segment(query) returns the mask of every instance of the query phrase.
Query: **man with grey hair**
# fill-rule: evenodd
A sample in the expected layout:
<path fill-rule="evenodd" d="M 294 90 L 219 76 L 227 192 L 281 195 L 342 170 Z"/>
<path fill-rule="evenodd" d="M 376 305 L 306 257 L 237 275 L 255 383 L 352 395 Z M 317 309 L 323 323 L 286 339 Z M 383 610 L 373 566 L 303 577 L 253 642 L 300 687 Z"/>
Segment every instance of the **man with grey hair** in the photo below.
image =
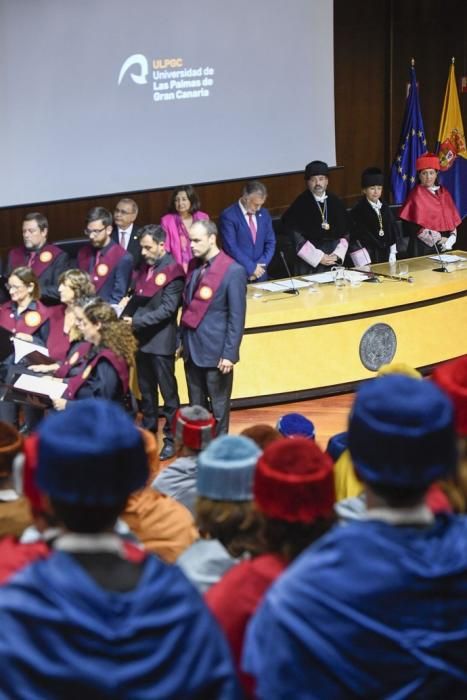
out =
<path fill-rule="evenodd" d="M 264 184 L 256 180 L 245 183 L 241 198 L 221 213 L 219 223 L 224 251 L 245 268 L 249 281 L 254 282 L 267 279 L 267 268 L 273 257 L 276 243 L 274 230 L 269 212 L 263 207 L 267 196 L 267 190 Z"/>
<path fill-rule="evenodd" d="M 138 214 L 138 205 L 133 199 L 125 197 L 118 201 L 115 207 L 114 214 L 114 224 L 111 236 L 113 240 L 124 248 L 133 257 L 133 267 L 137 268 L 142 261 L 140 244 L 139 243 L 139 233 L 140 227 L 134 223 Z"/>

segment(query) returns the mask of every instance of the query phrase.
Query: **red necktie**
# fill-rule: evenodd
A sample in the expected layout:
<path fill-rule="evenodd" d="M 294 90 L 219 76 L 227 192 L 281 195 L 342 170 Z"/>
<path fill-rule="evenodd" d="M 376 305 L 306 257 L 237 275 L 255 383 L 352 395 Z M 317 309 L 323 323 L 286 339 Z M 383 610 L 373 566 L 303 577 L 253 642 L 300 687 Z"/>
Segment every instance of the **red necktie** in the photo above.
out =
<path fill-rule="evenodd" d="M 32 268 L 36 257 L 36 252 L 31 252 L 27 263 L 27 267 Z"/>
<path fill-rule="evenodd" d="M 153 265 L 154 266 L 149 266 L 147 272 L 146 277 L 146 281 L 150 280 L 154 272 L 155 266 Z"/>
<path fill-rule="evenodd" d="M 124 231 L 120 231 L 120 245 L 125 248 L 125 233 Z"/>
<path fill-rule="evenodd" d="M 257 231 L 254 219 L 254 215 L 250 213 L 248 213 L 248 222 L 254 244 L 256 241 L 256 237 Z"/>

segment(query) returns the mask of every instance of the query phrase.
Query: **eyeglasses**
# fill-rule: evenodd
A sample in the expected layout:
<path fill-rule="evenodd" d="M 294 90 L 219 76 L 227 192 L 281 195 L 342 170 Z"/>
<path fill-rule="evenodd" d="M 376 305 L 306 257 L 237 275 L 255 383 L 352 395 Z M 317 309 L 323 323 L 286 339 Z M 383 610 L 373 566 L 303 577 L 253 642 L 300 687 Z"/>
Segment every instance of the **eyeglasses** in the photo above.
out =
<path fill-rule="evenodd" d="M 99 229 L 92 230 L 85 228 L 83 232 L 84 232 L 84 235 L 88 237 L 92 237 L 100 234 L 104 231 L 105 231 L 107 227 L 105 225 L 103 228 Z"/>
<path fill-rule="evenodd" d="M 37 227 L 33 228 L 26 228 L 22 230 L 23 234 L 30 233 L 28 234 L 33 234 L 40 231 L 41 230 Z"/>
<path fill-rule="evenodd" d="M 9 291 L 15 291 L 23 288 L 27 288 L 25 284 L 18 285 L 14 285 L 6 284 L 6 289 Z"/>

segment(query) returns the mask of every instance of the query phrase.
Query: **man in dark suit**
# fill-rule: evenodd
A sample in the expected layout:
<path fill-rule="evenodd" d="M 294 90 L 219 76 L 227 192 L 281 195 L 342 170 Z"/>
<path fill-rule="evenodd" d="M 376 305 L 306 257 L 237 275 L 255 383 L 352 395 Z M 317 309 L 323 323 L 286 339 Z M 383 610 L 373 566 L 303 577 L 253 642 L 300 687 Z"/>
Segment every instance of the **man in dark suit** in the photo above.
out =
<path fill-rule="evenodd" d="M 274 230 L 269 212 L 263 208 L 267 195 L 266 187 L 260 181 L 251 181 L 245 185 L 241 198 L 222 212 L 220 216 L 219 225 L 224 251 L 245 268 L 249 282 L 254 282 L 267 279 L 267 267 L 273 257 L 276 243 Z"/>
<path fill-rule="evenodd" d="M 42 213 L 34 212 L 26 215 L 22 224 L 23 245 L 12 249 L 9 253 L 5 277 L 9 275 L 13 269 L 24 266 L 30 267 L 38 278 L 41 292 L 41 301 L 48 305 L 58 304 L 60 300 L 58 289 L 58 281 L 60 276 L 69 266 L 69 257 L 61 248 L 47 242 L 48 232 L 48 220 Z"/>
<path fill-rule="evenodd" d="M 83 245 L 78 252 L 77 262 L 79 269 L 90 274 L 98 296 L 111 304 L 118 304 L 125 295 L 129 287 L 133 266 L 133 258 L 118 244 L 111 239 L 112 229 L 112 215 L 108 210 L 102 207 L 94 207 L 89 211 L 84 232 L 90 239 L 90 244 Z"/>
<path fill-rule="evenodd" d="M 193 257 L 188 270 L 181 321 L 183 352 L 190 404 L 197 404 L 209 409 L 216 420 L 216 435 L 228 433 L 231 394 L 233 382 L 233 366 L 239 359 L 239 349 L 244 329 L 246 306 L 246 274 L 244 268 L 219 249 L 217 242 L 217 226 L 211 221 L 197 221 L 191 228 L 189 234 Z"/>
<path fill-rule="evenodd" d="M 142 261 L 141 250 L 139 242 L 139 233 L 140 227 L 134 223 L 138 214 L 138 205 L 133 199 L 127 198 L 123 198 L 117 204 L 114 211 L 114 224 L 112 232 L 112 240 L 122 246 L 133 258 L 133 267 L 136 269 Z"/>
<path fill-rule="evenodd" d="M 130 301 L 127 308 L 123 313 L 123 319 L 130 323 L 140 345 L 136 357 L 139 387 L 142 397 L 140 406 L 143 416 L 143 426 L 157 434 L 158 416 L 158 391 L 159 387 L 164 401 L 164 445 L 160 454 L 161 459 L 168 459 L 174 455 L 173 422 L 179 403 L 178 389 L 175 374 L 175 360 L 177 329 L 177 314 L 182 301 L 185 274 L 183 269 L 165 249 L 166 232 L 158 225 L 147 225 L 140 230 L 140 242 L 142 257 L 145 262 L 141 267 L 135 279 L 135 295 Z"/>

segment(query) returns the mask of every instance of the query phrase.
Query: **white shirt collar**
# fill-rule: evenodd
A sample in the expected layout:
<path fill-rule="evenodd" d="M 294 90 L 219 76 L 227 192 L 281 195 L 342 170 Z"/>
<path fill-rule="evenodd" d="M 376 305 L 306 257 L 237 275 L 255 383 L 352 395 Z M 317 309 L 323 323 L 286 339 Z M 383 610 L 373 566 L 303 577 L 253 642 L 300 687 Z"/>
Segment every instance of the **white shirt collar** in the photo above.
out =
<path fill-rule="evenodd" d="M 366 520 L 377 520 L 385 522 L 392 525 L 431 525 L 434 521 L 434 516 L 431 510 L 424 504 L 413 506 L 414 507 L 398 508 L 382 507 L 369 509 L 361 515 L 361 519 Z"/>
<path fill-rule="evenodd" d="M 371 205 L 374 210 L 380 210 L 382 206 L 382 203 L 379 199 L 376 203 L 371 201 L 367 199 L 368 203 Z"/>
<path fill-rule="evenodd" d="M 19 496 L 17 492 L 13 489 L 3 489 L 5 490 L 0 490 L 0 502 L 10 502 L 18 500 Z"/>
<path fill-rule="evenodd" d="M 123 553 L 123 543 L 119 536 L 113 533 L 106 533 L 86 534 L 69 532 L 62 535 L 57 538 L 54 543 L 54 548 L 62 551 L 74 553 L 85 552 L 108 552 L 120 555 Z"/>
<path fill-rule="evenodd" d="M 313 196 L 318 203 L 324 203 L 328 196 L 327 195 L 327 194 L 322 195 L 321 197 L 316 197 L 313 193 Z"/>

